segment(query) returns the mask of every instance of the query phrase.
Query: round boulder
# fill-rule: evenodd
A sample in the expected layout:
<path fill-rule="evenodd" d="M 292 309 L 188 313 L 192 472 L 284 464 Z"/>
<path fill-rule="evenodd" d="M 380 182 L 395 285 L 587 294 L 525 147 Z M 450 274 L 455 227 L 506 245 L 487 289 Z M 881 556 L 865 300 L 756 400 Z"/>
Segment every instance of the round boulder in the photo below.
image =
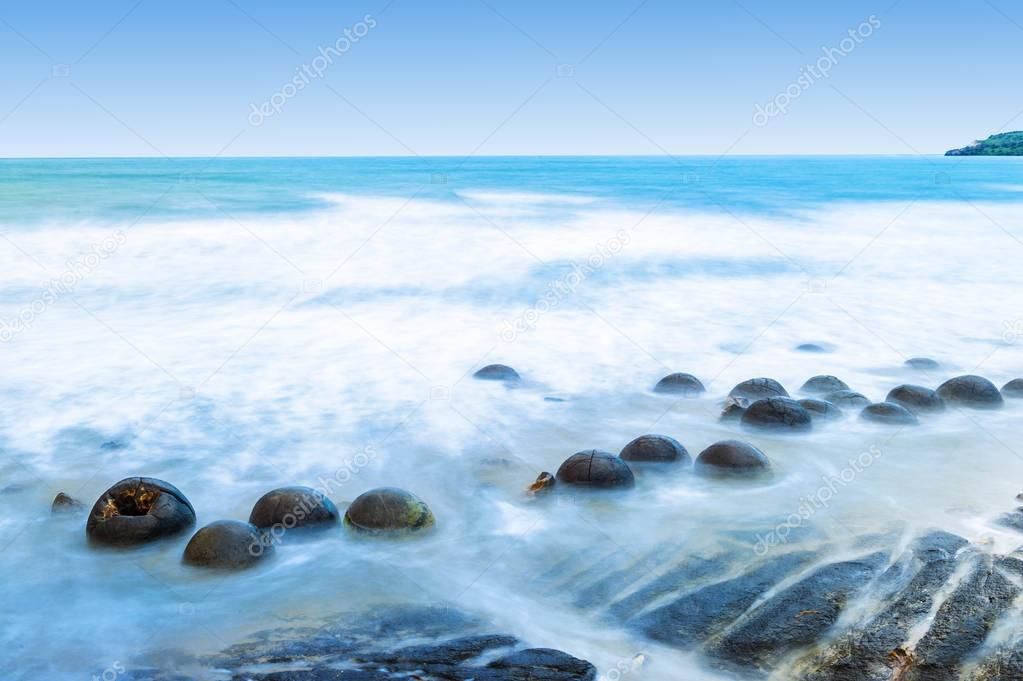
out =
<path fill-rule="evenodd" d="M 194 526 L 196 518 L 194 510 L 187 498 L 174 486 L 164 481 L 151 478 L 135 477 L 122 480 L 103 493 L 91 509 L 86 527 L 86 534 L 90 541 L 102 544 L 123 546 L 140 544 L 179 534 Z"/>
<path fill-rule="evenodd" d="M 432 527 L 435 523 L 434 517 L 428 506 L 414 494 L 398 488 L 377 488 L 364 493 L 355 499 L 348 508 L 344 516 L 345 525 L 359 531 L 370 533 L 388 533 L 415 532 Z"/>
<path fill-rule="evenodd" d="M 864 407 L 871 403 L 869 399 L 860 393 L 850 390 L 840 390 L 827 394 L 824 399 L 843 409 L 859 409 Z"/>
<path fill-rule="evenodd" d="M 695 471 L 704 475 L 747 475 L 763 473 L 770 469 L 770 462 L 764 453 L 752 445 L 745 442 L 734 440 L 726 440 L 714 444 L 702 451 L 698 456 L 695 462 Z"/>
<path fill-rule="evenodd" d="M 291 486 L 276 489 L 264 494 L 255 504 L 250 514 L 249 522 L 259 528 L 282 527 L 286 529 L 299 528 L 327 528 L 337 525 L 341 517 L 334 503 L 321 492 L 312 488 L 300 486 Z"/>
<path fill-rule="evenodd" d="M 824 400 L 808 398 L 798 400 L 799 404 L 808 411 L 813 419 L 833 420 L 842 417 L 842 410 L 832 403 Z"/>
<path fill-rule="evenodd" d="M 212 523 L 198 530 L 189 541 L 184 551 L 183 560 L 186 564 L 198 567 L 224 569 L 240 569 L 249 567 L 274 554 L 273 544 L 266 540 L 257 527 L 249 523 L 235 520 L 220 520 Z"/>
<path fill-rule="evenodd" d="M 894 403 L 902 406 L 915 414 L 940 412 L 946 409 L 945 401 L 937 392 L 923 386 L 904 384 L 892 389 L 888 394 L 885 401 L 890 403 Z"/>
<path fill-rule="evenodd" d="M 940 364 L 933 359 L 921 357 L 915 357 L 905 361 L 904 365 L 909 368 L 921 370 L 935 370 L 940 368 Z"/>
<path fill-rule="evenodd" d="M 729 397 L 740 397 L 748 399 L 752 401 L 755 400 L 768 397 L 788 397 L 789 395 L 783 386 L 777 381 L 773 379 L 760 377 L 747 380 L 736 385 L 729 393 Z"/>
<path fill-rule="evenodd" d="M 803 385 L 800 390 L 805 393 L 816 394 L 826 394 L 841 390 L 848 390 L 849 386 L 845 382 L 834 376 L 830 375 L 820 375 L 809 378 Z"/>
<path fill-rule="evenodd" d="M 866 405 L 860 414 L 860 418 L 864 420 L 879 423 L 894 425 L 916 425 L 918 421 L 916 416 L 906 408 L 899 404 L 891 402 L 883 402 Z"/>
<path fill-rule="evenodd" d="M 1002 395 L 1006 398 L 1018 399 L 1023 397 L 1023 378 L 1018 378 L 1012 380 L 1005 384 L 1001 390 Z"/>
<path fill-rule="evenodd" d="M 754 401 L 746 410 L 741 417 L 741 422 L 744 426 L 760 429 L 773 429 L 780 430 L 801 431 L 810 429 L 812 425 L 812 419 L 809 412 L 796 401 L 786 397 L 771 397 Z"/>
<path fill-rule="evenodd" d="M 1001 394 L 994 384 L 982 377 L 974 375 L 966 375 L 950 379 L 937 388 L 937 392 L 945 401 L 960 406 L 978 409 L 992 409 L 1002 407 L 1003 399 Z"/>
<path fill-rule="evenodd" d="M 654 392 L 682 395 L 688 397 L 700 395 L 705 392 L 705 386 L 694 376 L 687 373 L 674 373 L 666 376 L 658 381 L 654 388 Z"/>
<path fill-rule="evenodd" d="M 664 435 L 648 434 L 636 438 L 626 445 L 621 451 L 619 456 L 623 460 L 630 462 L 655 463 L 683 463 L 688 464 L 690 460 L 690 455 L 684 446 L 673 438 Z"/>
<path fill-rule="evenodd" d="M 571 486 L 608 489 L 613 488 L 630 488 L 634 486 L 634 476 L 627 463 L 620 458 L 610 453 L 597 450 L 589 450 L 577 453 L 571 456 L 562 463 L 556 474 L 557 481 Z"/>
<path fill-rule="evenodd" d="M 483 367 L 473 374 L 474 378 L 482 380 L 488 380 L 514 382 L 520 380 L 520 375 L 511 367 L 501 364 L 492 364 Z"/>

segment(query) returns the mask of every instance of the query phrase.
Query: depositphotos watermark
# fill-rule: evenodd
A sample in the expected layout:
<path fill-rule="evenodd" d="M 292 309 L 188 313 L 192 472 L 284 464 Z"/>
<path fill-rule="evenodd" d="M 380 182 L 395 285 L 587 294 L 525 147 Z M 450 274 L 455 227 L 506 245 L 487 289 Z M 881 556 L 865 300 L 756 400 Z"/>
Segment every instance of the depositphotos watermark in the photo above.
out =
<path fill-rule="evenodd" d="M 631 237 L 627 230 L 621 228 L 614 236 L 597 246 L 584 262 L 574 262 L 571 270 L 560 278 L 549 283 L 545 291 L 533 304 L 514 319 L 505 321 L 500 334 L 501 341 L 512 342 L 522 333 L 534 330 L 540 317 L 550 310 L 558 307 L 563 299 L 573 294 L 586 278 L 603 267 L 610 258 L 620 252 L 629 244 Z"/>
<path fill-rule="evenodd" d="M 42 293 L 22 308 L 14 317 L 0 319 L 0 342 L 8 342 L 24 330 L 29 329 L 40 316 L 63 296 L 73 293 L 77 285 L 100 266 L 102 262 L 118 251 L 128 239 L 124 231 L 118 230 L 101 241 L 93 243 L 92 248 L 89 252 L 77 258 L 66 260 L 65 269 L 60 276 L 50 281 Z"/>
<path fill-rule="evenodd" d="M 840 491 L 854 481 L 856 477 L 882 457 L 882 451 L 876 444 L 857 456 L 848 460 L 848 464 L 836 475 L 822 477 L 823 483 L 814 493 L 801 499 L 797 510 L 765 535 L 758 535 L 753 552 L 758 556 L 765 556 L 771 548 L 788 542 L 789 536 L 794 529 L 800 528 L 820 510 L 828 508 L 832 499 L 836 497 Z"/>
<path fill-rule="evenodd" d="M 296 75 L 265 101 L 258 105 L 252 103 L 248 121 L 254 128 L 262 125 L 265 120 L 281 112 L 285 104 L 308 86 L 316 79 L 322 78 L 327 69 L 338 59 L 352 48 L 359 40 L 367 35 L 371 29 L 377 27 L 377 20 L 367 13 L 361 21 L 344 30 L 342 35 L 331 46 L 318 48 L 318 55 L 308 63 L 296 68 Z"/>
<path fill-rule="evenodd" d="M 774 117 L 786 114 L 792 102 L 818 82 L 829 77 L 832 68 L 838 64 L 840 59 L 849 55 L 881 26 L 881 22 L 874 14 L 854 29 L 849 29 L 847 37 L 841 40 L 837 47 L 822 47 L 822 55 L 815 63 L 806 65 L 800 69 L 800 76 L 765 105 L 757 104 L 752 120 L 755 126 L 764 128 Z"/>

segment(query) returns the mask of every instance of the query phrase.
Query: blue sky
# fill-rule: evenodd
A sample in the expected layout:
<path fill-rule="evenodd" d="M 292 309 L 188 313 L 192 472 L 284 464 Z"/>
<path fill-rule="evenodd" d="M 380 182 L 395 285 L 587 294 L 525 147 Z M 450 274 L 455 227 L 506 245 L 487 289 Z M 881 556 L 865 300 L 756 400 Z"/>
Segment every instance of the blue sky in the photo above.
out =
<path fill-rule="evenodd" d="M 938 153 L 1002 129 L 1023 129 L 1023 90 L 1018 85 L 1023 52 L 1023 8 L 1010 0 L 863 2 L 678 1 L 366 0 L 361 2 L 240 0 L 110 0 L 100 3 L 38 1 L 0 4 L 0 156 L 418 155 L 591 154 L 865 154 Z M 828 48 L 831 55 L 828 77 L 807 76 L 806 66 L 816 64 Z M 321 48 L 332 48 L 331 61 L 312 66 Z M 862 32 L 849 51 L 841 51 L 850 30 Z M 302 89 L 287 86 L 298 76 Z"/>

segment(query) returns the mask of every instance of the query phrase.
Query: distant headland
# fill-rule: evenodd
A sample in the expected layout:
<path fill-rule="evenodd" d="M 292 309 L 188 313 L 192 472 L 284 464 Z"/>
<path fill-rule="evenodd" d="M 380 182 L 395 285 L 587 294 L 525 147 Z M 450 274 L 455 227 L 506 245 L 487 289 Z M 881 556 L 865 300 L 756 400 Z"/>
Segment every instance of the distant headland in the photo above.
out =
<path fill-rule="evenodd" d="M 958 149 L 954 149 L 946 152 L 945 156 L 1023 156 L 1023 130 L 992 135 L 984 140 L 980 140 L 969 146 Z"/>

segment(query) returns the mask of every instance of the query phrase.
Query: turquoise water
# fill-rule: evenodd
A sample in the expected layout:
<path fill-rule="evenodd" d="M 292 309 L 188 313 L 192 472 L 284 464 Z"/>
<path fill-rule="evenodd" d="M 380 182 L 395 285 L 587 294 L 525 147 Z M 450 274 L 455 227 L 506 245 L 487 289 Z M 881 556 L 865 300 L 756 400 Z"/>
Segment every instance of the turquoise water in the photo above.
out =
<path fill-rule="evenodd" d="M 244 213 L 304 211 L 325 207 L 321 193 L 346 193 L 406 196 L 419 191 L 419 197 L 450 201 L 460 189 L 562 193 L 639 206 L 659 202 L 676 209 L 726 209 L 744 213 L 791 212 L 834 202 L 900 200 L 957 201 L 965 199 L 1006 202 L 1018 200 L 1023 170 L 1022 159 L 909 157 L 712 157 L 451 158 L 99 159 L 0 160 L 0 213 L 6 222 L 21 225 L 56 219 L 129 220 L 140 218 L 214 216 L 218 207 Z"/>
<path fill-rule="evenodd" d="M 651 659 L 643 679 L 716 679 L 696 655 L 660 648 L 567 597 L 537 589 L 537 580 L 565 561 L 593 564 L 606 554 L 642 557 L 671 546 L 678 558 L 788 517 L 853 455 L 878 449 L 879 459 L 810 520 L 814 534 L 840 549 L 866 532 L 942 527 L 994 551 L 1012 551 L 1020 539 L 992 522 L 1012 507 L 1023 476 L 1023 451 L 1017 446 L 1020 405 L 993 412 L 947 413 L 897 435 L 854 415 L 796 438 L 750 433 L 718 418 L 721 401 L 736 382 L 771 375 L 794 392 L 812 374 L 835 374 L 874 401 L 902 382 L 935 386 L 952 375 L 979 372 L 999 385 L 1023 373 L 1023 161 L 979 158 L 733 158 L 654 158 L 0 160 L 0 372 L 6 384 L 0 395 L 0 600 L 10 612 L 0 632 L 0 669 L 18 671 L 12 678 L 81 679 L 176 646 L 199 652 L 221 649 L 253 630 L 385 602 L 451 602 L 536 645 L 565 649 L 609 671 L 641 651 Z M 162 478 L 180 487 L 196 508 L 199 525 L 225 518 L 246 519 L 255 500 L 274 487 L 335 481 L 328 491 L 339 507 L 373 486 L 401 486 L 420 494 L 437 515 L 437 532 L 413 542 L 363 543 L 340 531 L 318 542 L 282 545 L 273 564 L 243 574 L 207 575 L 180 565 L 185 537 L 135 551 L 99 552 L 86 545 L 81 516 L 50 516 L 49 503 L 62 490 L 90 505 L 112 483 L 135 474 Z M 695 454 L 717 440 L 741 436 L 762 448 L 776 474 L 765 486 L 724 486 L 697 479 L 642 477 L 632 494 L 553 507 L 527 502 L 522 488 L 576 451 L 594 447 L 614 452 L 647 431 L 672 435 Z M 650 391 L 660 376 L 691 371 L 708 386 L 704 398 L 678 401 Z M 492 361 L 513 365 L 526 380 L 519 390 L 469 378 L 473 370 Z M 920 374 L 903 365 L 910 356 L 933 356 L 943 368 Z M 818 355 L 793 350 L 808 341 L 832 350 Z"/>

